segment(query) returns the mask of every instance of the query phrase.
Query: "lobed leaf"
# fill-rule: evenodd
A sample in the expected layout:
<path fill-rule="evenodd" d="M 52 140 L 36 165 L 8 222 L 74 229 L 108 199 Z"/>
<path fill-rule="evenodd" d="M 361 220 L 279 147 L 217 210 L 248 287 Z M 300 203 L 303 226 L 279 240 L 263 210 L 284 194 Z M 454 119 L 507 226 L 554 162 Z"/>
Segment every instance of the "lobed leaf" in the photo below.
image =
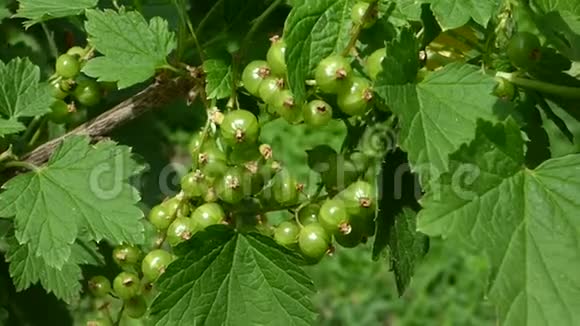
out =
<path fill-rule="evenodd" d="M 19 245 L 15 238 L 8 241 L 11 245 L 6 256 L 7 261 L 10 263 L 9 271 L 17 291 L 22 291 L 39 282 L 48 293 L 53 293 L 56 297 L 69 303 L 78 298 L 82 288 L 80 281 L 83 277 L 79 264 L 89 264 L 93 265 L 104 264 L 104 259 L 98 252 L 95 245 L 81 242 L 75 243 L 71 248 L 71 255 L 68 261 L 59 268 L 48 265 L 43 257 L 31 254 L 28 245 Z"/>
<path fill-rule="evenodd" d="M 466 24 L 471 19 L 485 27 L 491 18 L 495 13 L 501 1 L 499 0 L 463 0 L 459 1 L 439 0 L 423 0 L 423 2 L 431 4 L 431 8 L 443 30 L 446 30 L 460 27 Z"/>
<path fill-rule="evenodd" d="M 151 316 L 154 325 L 176 325 L 181 324 L 200 325 L 311 325 L 315 316 L 310 298 L 313 293 L 313 285 L 307 276 L 297 265 L 297 260 L 284 251 L 268 237 L 252 234 L 248 235 L 238 233 L 223 226 L 216 226 L 199 233 L 191 240 L 177 248 L 182 257 L 170 265 L 158 283 L 159 294 L 151 308 Z"/>
<path fill-rule="evenodd" d="M 0 61 L 0 116 L 8 120 L 0 118 L 0 135 L 21 131 L 25 127 L 16 120 L 22 117 L 32 117 L 42 115 L 50 111 L 50 106 L 54 100 L 51 95 L 48 85 L 44 83 L 40 83 L 40 69 L 27 59 L 16 58 L 5 64 Z"/>
<path fill-rule="evenodd" d="M 231 65 L 220 59 L 209 59 L 204 61 L 203 68 L 206 74 L 206 94 L 209 99 L 220 99 L 230 97 L 232 90 L 231 73 L 232 75 Z"/>
<path fill-rule="evenodd" d="M 576 154 L 548 160 L 532 171 L 524 167 L 524 144 L 520 130 L 514 122 L 509 120 L 504 124 L 493 125 L 488 122 L 479 122 L 475 138 L 469 145 L 465 145 L 450 156 L 450 171 L 439 178 L 438 189 L 430 191 L 422 201 L 424 208 L 417 216 L 419 230 L 432 236 L 440 235 L 473 250 L 486 253 L 491 263 L 491 285 L 488 296 L 496 306 L 500 317 L 500 325 L 576 325 L 580 323 L 580 316 L 575 308 L 580 304 L 580 275 L 576 272 L 580 267 L 580 248 L 577 240 L 580 236 L 580 220 L 578 214 L 580 210 L 580 155 Z"/>
<path fill-rule="evenodd" d="M 412 33 L 403 31 L 398 39 L 387 44 L 387 56 L 383 62 L 383 68 L 374 87 L 375 91 L 401 120 L 401 132 L 400 137 L 401 147 L 408 152 L 413 169 L 420 172 L 423 181 L 436 177 L 447 170 L 448 155 L 458 149 L 460 145 L 472 139 L 477 119 L 499 121 L 498 113 L 510 107 L 506 104 L 500 104 L 492 92 L 496 83 L 493 78 L 488 76 L 473 66 L 461 63 L 453 63 L 429 75 L 417 85 L 412 82 L 415 78 L 418 66 L 417 60 L 417 44 Z"/>
<path fill-rule="evenodd" d="M 352 0 L 322 0 L 312 1 L 302 0 L 296 1 L 286 21 L 284 38 L 287 45 L 286 58 L 288 70 L 288 80 L 290 88 L 298 102 L 305 100 L 306 91 L 304 81 L 310 76 L 319 62 L 329 55 L 341 53 L 348 44 L 351 34 L 351 14 Z"/>
<path fill-rule="evenodd" d="M 28 19 L 24 22 L 24 26 L 27 28 L 41 22 L 56 18 L 79 15 L 86 9 L 92 8 L 96 6 L 99 0 L 19 0 L 19 8 L 15 16 Z"/>
<path fill-rule="evenodd" d="M 151 19 L 148 24 L 144 17 L 139 12 L 118 12 L 107 9 L 103 10 L 86 10 L 87 19 L 85 27 L 89 35 L 91 44 L 104 56 L 94 58 L 85 65 L 82 71 L 89 76 L 96 78 L 100 81 L 117 82 L 120 89 L 145 81 L 155 75 L 156 70 L 167 64 L 166 57 L 175 49 L 176 45 L 174 33 L 170 32 L 166 21 L 158 17 Z"/>
<path fill-rule="evenodd" d="M 124 146 L 117 146 L 113 141 L 103 141 L 91 147 L 88 137 L 80 136 L 66 138 L 52 155 L 47 165 L 29 173 L 19 175 L 11 179 L 3 185 L 4 191 L 0 193 L 0 217 L 15 218 L 15 235 L 20 245 L 27 245 L 29 250 L 34 257 L 42 257 L 48 266 L 59 268 L 69 261 L 73 244 L 81 232 L 86 232 L 90 240 L 106 239 L 114 243 L 128 242 L 139 243 L 143 241 L 143 226 L 139 221 L 144 214 L 135 205 L 139 198 L 137 191 L 126 182 L 138 169 L 137 163 L 131 158 L 130 149 Z"/>

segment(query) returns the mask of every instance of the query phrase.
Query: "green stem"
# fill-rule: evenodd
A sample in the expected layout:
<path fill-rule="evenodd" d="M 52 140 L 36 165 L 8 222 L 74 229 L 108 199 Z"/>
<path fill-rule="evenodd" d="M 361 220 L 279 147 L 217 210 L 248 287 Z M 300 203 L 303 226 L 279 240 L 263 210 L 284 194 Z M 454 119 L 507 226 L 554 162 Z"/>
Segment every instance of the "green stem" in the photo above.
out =
<path fill-rule="evenodd" d="M 38 116 L 31 121 L 27 128 L 25 132 L 22 136 L 22 138 L 24 141 L 29 140 L 34 133 L 35 133 L 39 126 L 42 121 L 42 117 L 38 117 Z"/>
<path fill-rule="evenodd" d="M 36 130 L 36 131 L 28 143 L 28 147 L 33 147 L 34 145 L 38 140 L 38 139 L 42 133 L 42 131 L 45 125 L 47 120 L 44 118 L 43 118 L 40 123 L 39 127 Z"/>
<path fill-rule="evenodd" d="M 515 73 L 500 72 L 496 72 L 496 77 L 500 77 L 505 79 L 518 86 L 545 93 L 556 95 L 562 97 L 574 99 L 580 99 L 580 88 L 553 84 L 541 81 L 518 77 Z"/>
<path fill-rule="evenodd" d="M 12 147 L 9 147 L 7 150 L 1 153 L 0 154 L 0 163 L 7 160 L 14 160 L 18 158 L 13 154 L 12 149 Z"/>
<path fill-rule="evenodd" d="M 347 56 L 350 52 L 355 46 L 359 36 L 362 30 L 362 24 L 358 24 L 353 27 L 351 38 L 342 53 L 342 56 Z M 371 3 L 367 9 L 362 19 L 362 22 L 366 22 L 370 19 L 373 12 L 377 10 L 377 1 Z M 390 12 L 391 7 L 395 7 L 393 2 L 387 11 Z"/>
<path fill-rule="evenodd" d="M 220 0 L 216 2 L 215 3 L 206 14 L 202 19 L 196 28 L 197 32 L 200 32 L 203 28 L 209 19 L 222 4 L 223 4 L 224 0 Z"/>
<path fill-rule="evenodd" d="M 23 161 L 11 161 L 4 164 L 3 163 L 3 168 L 12 168 L 25 169 L 36 172 L 36 171 L 40 170 L 40 168 L 30 163 Z"/>
<path fill-rule="evenodd" d="M 54 34 L 48 29 L 45 23 L 41 23 L 41 26 L 45 35 L 46 36 L 50 51 L 51 55 L 55 58 L 58 58 L 58 49 L 55 42 L 54 38 Z"/>
<path fill-rule="evenodd" d="M 158 68 L 165 69 L 166 69 L 176 73 L 181 74 L 182 72 L 182 71 L 175 67 L 169 64 L 165 64 L 161 66 Z"/>
<path fill-rule="evenodd" d="M 176 7 L 178 11 L 181 23 L 186 26 L 190 33 L 193 41 L 196 48 L 201 61 L 204 62 L 204 57 L 202 48 L 200 44 L 196 33 L 193 27 L 185 6 L 185 2 L 182 0 L 173 0 L 173 2 Z"/>
<path fill-rule="evenodd" d="M 262 14 L 252 21 L 252 26 L 249 31 L 246 35 L 242 43 L 242 47 L 239 58 L 243 57 L 249 46 L 250 41 L 261 25 L 267 18 L 277 7 L 283 3 L 283 0 L 276 0 L 270 4 L 270 5 Z"/>

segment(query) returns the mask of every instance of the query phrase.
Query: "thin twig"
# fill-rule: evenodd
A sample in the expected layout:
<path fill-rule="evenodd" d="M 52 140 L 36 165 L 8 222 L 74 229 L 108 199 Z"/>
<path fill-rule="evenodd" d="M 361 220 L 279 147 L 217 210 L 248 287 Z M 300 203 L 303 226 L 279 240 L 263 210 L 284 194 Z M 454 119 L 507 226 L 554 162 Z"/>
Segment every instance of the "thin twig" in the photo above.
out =
<path fill-rule="evenodd" d="M 348 44 L 342 52 L 342 56 L 347 56 L 350 52 L 355 46 L 359 36 L 363 28 L 363 24 L 365 22 L 369 20 L 377 9 L 377 3 L 375 2 L 370 4 L 362 18 L 362 23 L 361 24 L 357 24 L 353 27 L 351 37 Z"/>
<path fill-rule="evenodd" d="M 75 129 L 60 137 L 50 141 L 40 146 L 31 152 L 23 156 L 22 160 L 35 165 L 40 165 L 46 161 L 50 155 L 64 139 L 73 135 L 87 135 L 92 138 L 98 138 L 109 133 L 114 129 L 140 116 L 144 113 L 154 108 L 162 107 L 176 99 L 186 97 L 192 88 L 197 85 L 195 80 L 183 77 L 172 80 L 156 82 L 145 89 L 106 112 L 91 120 L 81 125 Z"/>

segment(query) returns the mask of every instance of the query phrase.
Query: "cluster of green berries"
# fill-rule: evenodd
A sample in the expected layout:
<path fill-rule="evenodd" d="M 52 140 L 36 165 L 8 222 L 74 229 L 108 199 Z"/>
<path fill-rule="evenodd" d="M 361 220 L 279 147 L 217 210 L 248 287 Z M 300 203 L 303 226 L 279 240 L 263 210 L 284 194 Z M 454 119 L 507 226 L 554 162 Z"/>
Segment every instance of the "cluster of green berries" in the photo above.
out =
<path fill-rule="evenodd" d="M 275 36 L 264 60 L 256 60 L 251 62 L 244 68 L 241 79 L 244 86 L 248 93 L 259 98 L 267 107 L 267 112 L 275 116 L 279 116 L 292 124 L 305 123 L 314 127 L 322 126 L 330 122 L 335 114 L 333 104 L 346 116 L 364 116 L 372 106 L 373 94 L 372 81 L 360 74 L 356 75 L 351 66 L 351 59 L 338 55 L 332 55 L 322 60 L 315 69 L 314 76 L 314 82 L 309 84 L 316 87 L 315 92 L 310 92 L 312 98 L 300 104 L 288 87 L 287 69 L 285 61 L 286 49 L 286 44 L 283 38 Z M 366 64 L 367 74 L 373 81 L 381 69 L 381 62 L 386 54 L 385 48 L 379 50 L 371 56 Z M 361 2 L 362 6 L 368 7 L 368 3 Z M 362 12 L 366 12 L 366 8 Z"/>
<path fill-rule="evenodd" d="M 174 258 L 172 254 L 163 249 L 156 249 L 144 254 L 142 250 L 136 246 L 127 244 L 123 244 L 114 248 L 112 255 L 114 261 L 122 271 L 113 279 L 112 284 L 110 280 L 104 276 L 100 275 L 90 278 L 87 285 L 90 292 L 95 298 L 115 298 L 123 301 L 123 312 L 129 317 L 134 318 L 139 318 L 145 315 L 149 302 L 153 297 L 154 292 L 153 283 L 165 270 Z M 107 320 L 91 321 L 96 325 L 107 325 Z"/>
<path fill-rule="evenodd" d="M 333 252 L 332 239 L 344 248 L 351 248 L 365 242 L 367 238 L 373 235 L 375 230 L 374 221 L 376 198 L 374 189 L 368 182 L 360 180 L 353 183 L 344 190 L 335 196 L 316 203 L 309 203 L 297 211 L 298 220 L 281 222 L 274 230 L 274 240 L 280 244 L 291 249 L 297 249 L 308 261 L 317 262 L 327 254 Z"/>
<path fill-rule="evenodd" d="M 51 121 L 58 124 L 67 124 L 73 127 L 85 121 L 87 116 L 87 108 L 96 106 L 101 100 L 103 89 L 101 84 L 81 73 L 81 69 L 86 61 L 89 54 L 87 49 L 76 46 L 69 49 L 66 53 L 59 56 L 56 61 L 55 70 L 55 74 L 51 77 L 50 82 L 52 93 L 55 100 L 51 107 L 52 112 L 48 115 Z"/>

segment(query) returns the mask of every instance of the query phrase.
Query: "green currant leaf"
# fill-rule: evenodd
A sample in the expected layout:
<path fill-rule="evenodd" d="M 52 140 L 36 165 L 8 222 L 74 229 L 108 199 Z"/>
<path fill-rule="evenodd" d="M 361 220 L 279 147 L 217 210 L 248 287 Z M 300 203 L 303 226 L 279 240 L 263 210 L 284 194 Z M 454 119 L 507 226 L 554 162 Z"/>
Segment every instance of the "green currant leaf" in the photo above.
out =
<path fill-rule="evenodd" d="M 454 63 L 430 74 L 419 84 L 411 83 L 417 68 L 416 42 L 412 33 L 403 31 L 400 39 L 387 43 L 387 56 L 383 61 L 383 68 L 374 87 L 375 91 L 401 120 L 400 146 L 409 153 L 409 160 L 414 170 L 419 171 L 423 182 L 427 181 L 446 171 L 449 154 L 458 149 L 460 145 L 472 139 L 477 119 L 498 121 L 497 112 L 509 108 L 508 104 L 500 104 L 492 92 L 496 84 L 495 80 L 473 66 L 460 63 Z"/>
<path fill-rule="evenodd" d="M 286 60 L 288 71 L 288 82 L 297 102 L 301 102 L 305 99 L 306 91 L 304 82 L 312 73 L 320 61 L 331 54 L 341 53 L 348 44 L 351 34 L 351 8 L 352 4 L 350 0 L 326 0 L 312 1 L 302 0 L 296 1 L 286 21 L 284 38 L 287 45 Z"/>
<path fill-rule="evenodd" d="M 414 274 L 415 268 L 421 260 L 427 251 L 427 237 L 416 231 L 416 213 L 412 210 L 408 208 L 404 208 L 401 213 L 396 216 L 394 223 L 390 230 L 389 242 L 391 267 L 394 272 L 397 288 L 400 295 L 404 293 Z"/>
<path fill-rule="evenodd" d="M 10 246 L 6 258 L 10 264 L 9 271 L 17 291 L 22 291 L 39 282 L 48 293 L 53 293 L 56 297 L 69 303 L 78 298 L 82 288 L 80 281 L 83 277 L 80 264 L 86 264 L 95 265 L 104 264 L 104 259 L 98 252 L 95 244 L 83 242 L 79 241 L 71 246 L 71 254 L 68 260 L 59 268 L 48 265 L 42 256 L 37 256 L 31 253 L 27 245 L 19 245 L 15 238 L 9 239 Z"/>
<path fill-rule="evenodd" d="M 23 129 L 23 125 L 16 121 L 19 117 L 32 117 L 45 114 L 50 111 L 50 106 L 54 100 L 51 95 L 49 86 L 44 83 L 40 83 L 40 69 L 27 59 L 16 58 L 5 64 L 0 61 L 0 117 L 8 118 L 0 120 L 0 135 L 21 131 Z"/>
<path fill-rule="evenodd" d="M 223 226 L 212 226 L 205 231 L 197 233 L 191 240 L 177 247 L 178 254 L 183 256 L 170 265 L 157 284 L 160 292 L 152 305 L 150 312 L 154 325 L 176 325 L 180 324 L 215 325 L 312 325 L 315 315 L 310 297 L 314 292 L 312 281 L 297 265 L 299 261 L 267 237 L 253 234 L 248 235 L 235 232 Z"/>
<path fill-rule="evenodd" d="M 220 59 L 209 59 L 204 61 L 203 68 L 206 74 L 206 94 L 209 99 L 220 99 L 229 97 L 232 91 L 231 74 L 231 65 Z"/>
<path fill-rule="evenodd" d="M 421 9 L 422 1 L 412 0 L 396 0 L 394 1 L 396 4 L 395 11 L 400 13 L 405 19 L 417 21 L 421 20 Z M 386 2 L 391 2 L 389 1 L 379 1 L 379 8 L 386 7 L 384 4 Z"/>
<path fill-rule="evenodd" d="M 148 25 L 144 17 L 137 12 L 118 12 L 111 10 L 86 10 L 87 19 L 85 26 L 93 46 L 105 56 L 95 57 L 86 64 L 82 71 L 86 74 L 101 81 L 118 82 L 118 87 L 122 89 L 147 80 L 155 75 L 155 71 L 167 64 L 166 57 L 175 49 L 176 45 L 174 33 L 169 31 L 167 22 L 157 16 L 150 20 Z"/>
<path fill-rule="evenodd" d="M 52 19 L 57 18 L 79 15 L 86 9 L 96 7 L 98 0 L 29 0 L 19 0 L 19 8 L 15 16 L 16 17 L 26 18 L 24 25 L 27 28 L 35 24 Z"/>
<path fill-rule="evenodd" d="M 532 13 L 531 17 L 540 31 L 546 36 L 549 42 L 568 58 L 574 61 L 580 61 L 580 7 L 576 0 L 564 0 L 560 1 L 542 0 L 535 0 L 530 2 L 532 2 L 537 12 Z"/>
<path fill-rule="evenodd" d="M 413 82 L 416 78 L 419 67 L 418 55 L 419 47 L 419 43 L 412 30 L 408 29 L 403 29 L 397 39 L 391 41 L 386 44 L 387 55 L 383 60 L 382 64 L 383 70 L 377 75 L 379 79 L 375 86 L 380 88 L 384 85 L 405 84 Z"/>
<path fill-rule="evenodd" d="M 12 120 L 0 119 L 0 136 L 19 132 L 25 130 L 26 128 L 23 124 L 15 120 Z"/>
<path fill-rule="evenodd" d="M 524 142 L 518 126 L 510 119 L 504 124 L 493 125 L 489 122 L 479 121 L 475 139 L 468 145 L 464 145 L 450 156 L 450 172 L 442 175 L 435 190 L 428 192 L 422 201 L 423 209 L 417 216 L 418 230 L 432 236 L 442 235 L 453 243 L 487 254 L 491 264 L 491 284 L 488 297 L 496 305 L 500 320 L 498 324 L 511 325 L 579 325 L 580 317 L 575 307 L 580 303 L 578 292 L 580 285 L 580 251 L 577 240 L 580 236 L 580 221 L 577 216 L 580 209 L 580 155 L 576 154 L 548 160 L 534 170 L 524 167 Z"/>
<path fill-rule="evenodd" d="M 485 27 L 496 11 L 500 2 L 499 0 L 464 0 L 460 1 L 438 0 L 423 0 L 424 3 L 430 3 L 433 12 L 440 24 L 443 30 L 446 30 L 460 27 L 466 24 L 471 19 Z"/>
<path fill-rule="evenodd" d="M 128 242 L 140 244 L 143 240 L 143 226 L 139 221 L 144 214 L 135 205 L 139 198 L 137 191 L 127 183 L 128 178 L 135 174 L 139 167 L 131 157 L 129 147 L 117 146 L 113 141 L 105 141 L 92 146 L 87 137 L 76 136 L 67 138 L 53 153 L 47 165 L 35 171 L 16 176 L 3 185 L 4 191 L 0 193 L 0 217 L 15 217 L 15 234 L 20 244 L 27 244 L 32 255 L 41 256 L 48 265 L 59 268 L 68 261 L 71 251 L 71 245 L 81 232 L 86 232 L 89 240 L 107 239 L 114 243 Z"/>

